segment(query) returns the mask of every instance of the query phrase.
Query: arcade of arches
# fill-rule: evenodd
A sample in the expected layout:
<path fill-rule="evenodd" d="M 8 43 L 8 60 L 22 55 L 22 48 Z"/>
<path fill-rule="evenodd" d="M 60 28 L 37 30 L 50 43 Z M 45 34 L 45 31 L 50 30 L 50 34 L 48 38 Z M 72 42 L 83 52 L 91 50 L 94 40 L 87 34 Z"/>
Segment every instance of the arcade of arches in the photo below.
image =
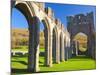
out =
<path fill-rule="evenodd" d="M 60 21 L 59 19 L 55 19 L 54 16 L 53 10 L 50 8 L 45 8 L 45 4 L 44 3 L 40 3 L 29 1 L 25 1 L 15 0 L 17 1 L 12 1 L 12 8 L 15 8 L 22 12 L 26 18 L 28 23 L 29 35 L 29 42 L 28 59 L 28 70 L 34 72 L 40 71 L 39 70 L 39 30 L 40 32 L 39 27 L 41 21 L 44 25 L 44 29 L 45 45 L 45 65 L 51 67 L 53 62 L 58 63 L 65 61 L 72 57 L 74 55 L 72 54 L 77 55 L 77 50 L 76 45 L 78 48 L 78 43 L 72 40 L 75 35 L 80 32 L 84 33 L 86 34 L 88 39 L 87 42 L 87 48 L 86 55 L 91 57 L 94 58 L 95 58 L 95 33 L 93 25 L 93 13 L 87 13 L 87 15 L 81 14 L 73 16 L 68 16 L 68 31 L 66 27 L 65 29 L 64 26 Z M 87 20 L 85 19 L 86 17 L 87 19 Z"/>

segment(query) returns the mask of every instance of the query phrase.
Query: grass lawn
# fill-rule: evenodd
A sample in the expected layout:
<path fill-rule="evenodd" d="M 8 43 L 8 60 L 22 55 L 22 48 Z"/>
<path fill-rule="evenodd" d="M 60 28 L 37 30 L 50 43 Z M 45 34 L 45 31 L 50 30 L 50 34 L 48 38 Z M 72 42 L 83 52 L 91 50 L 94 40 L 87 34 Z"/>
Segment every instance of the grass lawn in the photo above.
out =
<path fill-rule="evenodd" d="M 21 51 L 19 50 L 24 51 L 28 51 L 28 46 L 19 46 L 18 50 L 17 48 L 11 49 L 14 51 Z M 44 48 L 40 48 L 40 52 L 44 52 Z"/>
<path fill-rule="evenodd" d="M 19 48 L 15 48 L 11 50 L 15 51 L 19 51 L 19 50 L 23 51 L 27 51 L 28 50 L 28 46 L 19 46 Z"/>
<path fill-rule="evenodd" d="M 43 65 L 44 63 L 44 58 L 42 57 L 40 57 L 39 62 L 40 72 L 47 72 L 62 71 L 66 71 L 79 70 L 83 70 L 87 69 L 85 70 L 94 69 L 96 68 L 95 62 L 96 61 L 92 59 L 85 56 L 76 56 L 78 57 L 74 57 L 68 60 L 69 61 L 62 62 L 59 64 L 53 64 L 53 67 L 47 67 Z M 12 72 L 15 73 L 28 73 L 27 70 L 27 57 L 25 56 L 20 57 L 22 56 L 14 56 L 14 58 L 13 56 L 11 60 L 12 64 L 11 62 Z"/>

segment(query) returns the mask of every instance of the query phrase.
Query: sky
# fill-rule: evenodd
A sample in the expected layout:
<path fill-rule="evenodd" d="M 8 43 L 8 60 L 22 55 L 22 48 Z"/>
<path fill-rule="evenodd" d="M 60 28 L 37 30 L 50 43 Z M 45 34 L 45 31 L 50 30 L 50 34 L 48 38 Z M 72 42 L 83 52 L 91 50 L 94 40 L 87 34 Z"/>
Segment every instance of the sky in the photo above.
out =
<path fill-rule="evenodd" d="M 59 18 L 62 24 L 64 24 L 64 27 L 67 27 L 67 21 L 66 17 L 69 16 L 77 14 L 81 14 L 81 13 L 85 14 L 91 12 L 91 10 L 94 14 L 94 23 L 95 21 L 95 15 L 96 13 L 95 6 L 85 5 L 80 5 L 66 4 L 51 3 L 47 3 L 46 2 L 45 7 L 51 7 L 54 13 L 55 18 Z M 12 28 L 28 28 L 28 24 L 26 19 L 24 15 L 18 10 L 15 8 L 13 8 L 12 13 L 12 19 L 11 24 L 12 22 Z M 40 29 L 42 30 L 44 27 L 42 23 L 41 22 Z"/>

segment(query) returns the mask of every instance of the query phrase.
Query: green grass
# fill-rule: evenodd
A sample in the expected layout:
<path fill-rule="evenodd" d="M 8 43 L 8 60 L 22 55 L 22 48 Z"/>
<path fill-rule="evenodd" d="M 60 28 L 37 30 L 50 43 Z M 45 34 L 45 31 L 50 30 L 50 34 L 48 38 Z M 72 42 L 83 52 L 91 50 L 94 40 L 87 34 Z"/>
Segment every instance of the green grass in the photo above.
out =
<path fill-rule="evenodd" d="M 20 51 L 18 50 L 24 51 L 28 51 L 28 46 L 19 46 L 19 48 L 14 48 L 11 50 L 16 51 Z M 40 50 L 40 52 L 44 52 L 44 48 L 41 47 Z"/>
<path fill-rule="evenodd" d="M 81 59 L 76 57 L 76 58 L 69 59 L 69 60 L 65 62 L 61 62 L 60 64 L 53 64 L 53 67 L 49 68 L 43 67 L 41 67 L 41 71 L 66 71 L 79 70 L 91 69 L 95 69 L 95 61 L 91 59 L 87 58 L 86 59 L 84 58 Z"/>
<path fill-rule="evenodd" d="M 44 52 L 45 49 L 44 48 L 40 48 L 40 52 Z"/>
<path fill-rule="evenodd" d="M 11 50 L 15 51 L 19 51 L 19 50 L 23 51 L 27 51 L 28 50 L 28 46 L 19 46 L 19 48 L 14 48 Z"/>
<path fill-rule="evenodd" d="M 95 62 L 96 61 L 92 59 L 84 56 L 77 56 L 79 57 L 75 57 L 68 60 L 69 61 L 62 62 L 59 64 L 53 64 L 53 67 L 49 67 L 43 66 L 44 64 L 44 57 L 40 57 L 39 62 L 40 72 L 48 72 L 61 71 L 65 71 L 80 70 L 84 70 L 95 69 L 96 67 Z M 11 62 L 12 60 L 12 65 L 11 63 L 12 69 L 17 69 L 13 71 L 16 73 L 16 72 L 19 73 L 28 73 L 26 72 L 25 72 L 27 68 L 27 57 L 25 56 L 21 57 L 18 56 L 12 57 Z"/>
<path fill-rule="evenodd" d="M 27 66 L 27 57 L 25 56 L 20 57 L 18 56 L 13 56 L 15 57 L 12 57 L 11 61 L 13 62 L 11 64 L 12 68 L 17 69 L 26 69 L 27 68 L 26 64 Z"/>

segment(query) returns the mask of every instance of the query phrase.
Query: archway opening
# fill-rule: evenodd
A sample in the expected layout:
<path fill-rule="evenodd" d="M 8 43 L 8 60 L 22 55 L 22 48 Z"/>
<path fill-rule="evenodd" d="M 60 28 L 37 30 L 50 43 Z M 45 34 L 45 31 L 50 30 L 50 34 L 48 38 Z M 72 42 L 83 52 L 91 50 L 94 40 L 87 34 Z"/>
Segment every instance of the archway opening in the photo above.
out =
<path fill-rule="evenodd" d="M 11 60 L 12 62 L 11 67 L 12 69 L 15 68 L 17 69 L 16 65 L 18 65 L 23 66 L 20 68 L 27 69 L 27 65 L 28 59 L 27 61 L 28 57 L 27 59 L 28 55 L 28 52 L 29 38 L 28 22 L 24 14 L 18 9 L 14 7 L 15 8 L 12 8 L 11 23 L 11 48 L 12 56 Z M 17 62 L 14 62 L 15 61 Z M 22 62 L 19 62 L 20 61 Z"/>
<path fill-rule="evenodd" d="M 87 47 L 88 38 L 87 35 L 81 32 L 77 34 L 76 34 L 73 39 L 73 42 L 74 46 L 73 44 L 74 49 L 78 49 L 77 50 L 78 55 L 86 55 L 86 52 L 88 48 L 87 49 L 88 45 Z"/>

